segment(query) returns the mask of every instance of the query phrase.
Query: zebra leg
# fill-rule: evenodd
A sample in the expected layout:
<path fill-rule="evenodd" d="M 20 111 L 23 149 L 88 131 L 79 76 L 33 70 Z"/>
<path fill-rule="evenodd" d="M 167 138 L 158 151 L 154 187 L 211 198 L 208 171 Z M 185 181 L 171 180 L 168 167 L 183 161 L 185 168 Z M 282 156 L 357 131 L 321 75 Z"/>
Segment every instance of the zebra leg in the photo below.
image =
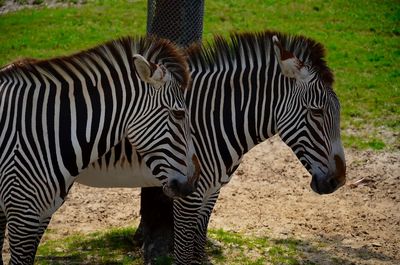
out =
<path fill-rule="evenodd" d="M 196 230 L 196 226 L 198 214 L 201 206 L 202 201 L 196 192 L 188 197 L 174 200 L 173 206 L 174 222 L 174 265 L 186 265 L 190 264 L 193 259 L 194 235 Z"/>
<path fill-rule="evenodd" d="M 10 264 L 33 264 L 36 251 L 37 247 L 37 240 L 39 236 L 38 234 L 40 225 L 39 224 L 39 218 L 32 216 L 10 216 L 8 224 L 8 232 L 10 247 L 11 257 Z"/>
<path fill-rule="evenodd" d="M 19 213 L 10 215 L 8 219 L 8 233 L 10 245 L 11 258 L 10 263 L 11 265 L 18 264 L 30 265 L 34 263 L 36 251 L 44 232 L 46 229 L 51 218 L 52 217 L 47 217 L 43 218 L 36 214 L 31 214 L 27 213 L 23 214 Z"/>
<path fill-rule="evenodd" d="M 51 218 L 51 216 L 46 218 L 45 218 L 41 221 L 38 232 L 36 239 L 36 245 L 39 246 L 41 239 L 50 222 Z"/>
<path fill-rule="evenodd" d="M 211 194 L 205 201 L 202 208 L 200 213 L 197 219 L 197 228 L 195 234 L 194 242 L 193 257 L 191 264 L 202 264 L 205 260 L 206 257 L 205 252 L 205 248 L 207 241 L 207 230 L 212 211 L 218 198 L 220 192 L 220 188 L 219 188 Z"/>
<path fill-rule="evenodd" d="M 3 210 L 0 210 L 0 265 L 3 265 L 3 261 L 1 253 L 2 253 L 5 236 L 5 233 L 7 221 L 5 214 Z"/>

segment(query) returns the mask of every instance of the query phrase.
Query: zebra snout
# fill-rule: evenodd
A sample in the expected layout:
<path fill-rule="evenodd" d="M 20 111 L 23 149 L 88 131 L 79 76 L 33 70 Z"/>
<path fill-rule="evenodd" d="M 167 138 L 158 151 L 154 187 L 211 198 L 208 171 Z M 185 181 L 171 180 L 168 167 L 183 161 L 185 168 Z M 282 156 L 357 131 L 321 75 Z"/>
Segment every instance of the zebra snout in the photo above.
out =
<path fill-rule="evenodd" d="M 331 171 L 326 175 L 316 174 L 312 176 L 312 180 L 310 185 L 313 191 L 319 194 L 328 194 L 333 192 L 345 184 L 346 180 L 346 166 L 344 160 L 340 156 L 336 155 L 334 157 L 335 165 L 335 169 Z"/>
<path fill-rule="evenodd" d="M 312 177 L 311 186 L 312 190 L 317 193 L 322 195 L 323 194 L 328 194 L 332 193 L 342 186 L 343 186 L 345 182 L 345 178 L 339 177 L 341 178 L 337 178 L 336 175 L 335 175 L 325 179 L 314 176 Z"/>
<path fill-rule="evenodd" d="M 313 191 L 319 194 L 329 194 L 333 192 L 338 188 L 339 188 L 338 182 L 333 178 L 329 178 L 328 180 L 321 180 L 317 177 L 314 176 L 313 175 L 312 180 L 310 185 Z"/>
<path fill-rule="evenodd" d="M 168 184 L 164 185 L 163 190 L 165 195 L 172 198 L 180 198 L 185 197 L 191 194 L 195 190 L 194 185 L 188 182 L 184 183 L 182 183 L 177 179 L 172 179 Z"/>
<path fill-rule="evenodd" d="M 196 155 L 192 154 L 192 159 L 193 165 L 190 166 L 193 167 L 189 170 L 190 172 L 187 177 L 180 176 L 180 177 L 170 179 L 163 187 L 163 191 L 165 195 L 172 198 L 176 198 L 185 197 L 189 195 L 194 192 L 197 188 L 200 175 L 200 164 Z M 185 179 L 185 181 L 181 180 Z"/>

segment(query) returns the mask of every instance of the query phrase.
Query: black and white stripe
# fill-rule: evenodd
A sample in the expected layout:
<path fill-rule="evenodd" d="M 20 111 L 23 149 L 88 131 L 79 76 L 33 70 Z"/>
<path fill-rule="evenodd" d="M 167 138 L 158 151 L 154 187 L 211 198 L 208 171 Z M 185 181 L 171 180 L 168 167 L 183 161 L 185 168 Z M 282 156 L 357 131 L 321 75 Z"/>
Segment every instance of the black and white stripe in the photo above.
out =
<path fill-rule="evenodd" d="M 222 186 L 228 182 L 241 161 L 244 154 L 257 144 L 274 135 L 278 134 L 291 148 L 313 177 L 312 188 L 319 193 L 328 193 L 343 185 L 345 178 L 345 162 L 340 136 L 339 114 L 340 108 L 338 100 L 332 89 L 333 77 L 324 60 L 324 51 L 321 45 L 307 38 L 289 36 L 275 32 L 235 34 L 228 39 L 217 37 L 213 44 L 203 47 L 193 47 L 188 50 L 188 59 L 192 77 L 192 87 L 185 94 L 191 117 L 191 126 L 196 152 L 201 162 L 202 170 L 197 191 L 188 197 L 174 201 L 175 239 L 175 264 L 200 264 L 203 257 L 208 221 Z M 126 176 L 141 174 L 137 168 L 126 169 Z M 112 173 L 104 176 L 113 179 Z M 89 174 L 96 175 L 95 170 Z M 111 180 L 108 186 L 113 186 Z M 93 185 L 96 180 L 92 178 Z"/>
<path fill-rule="evenodd" d="M 169 195 L 178 196 L 189 191 L 193 181 L 188 179 L 197 169 L 193 162 L 196 158 L 190 134 L 189 119 L 182 93 L 189 83 L 187 64 L 182 54 L 168 41 L 151 38 L 126 38 L 107 43 L 72 56 L 41 61 L 27 60 L 16 62 L 0 70 L 0 223 L 3 241 L 6 221 L 8 226 L 11 255 L 11 264 L 33 264 L 36 248 L 52 215 L 62 204 L 77 175 L 91 163 L 101 157 L 125 137 L 140 156 L 158 184 L 164 186 Z"/>

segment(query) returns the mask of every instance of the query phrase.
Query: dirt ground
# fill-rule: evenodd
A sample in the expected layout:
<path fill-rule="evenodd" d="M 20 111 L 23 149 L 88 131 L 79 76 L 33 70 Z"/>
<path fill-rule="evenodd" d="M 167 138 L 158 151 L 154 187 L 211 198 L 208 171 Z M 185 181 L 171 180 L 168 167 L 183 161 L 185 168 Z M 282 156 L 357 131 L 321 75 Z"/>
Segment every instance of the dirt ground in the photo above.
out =
<path fill-rule="evenodd" d="M 309 186 L 310 177 L 288 148 L 276 137 L 259 145 L 249 152 L 230 183 L 223 188 L 210 222 L 210 227 L 219 228 L 251 235 L 262 235 L 277 239 L 293 238 L 301 241 L 306 259 L 318 264 L 368 264 L 372 265 L 383 264 L 400 264 L 400 152 L 378 152 L 346 150 L 348 180 L 346 185 L 333 194 L 321 196 L 313 192 Z M 65 204 L 55 213 L 49 227 L 53 232 L 43 239 L 60 238 L 78 232 L 91 232 L 112 227 L 137 226 L 139 222 L 139 189 L 97 189 L 75 184 L 71 191 Z M 354 185 L 358 180 L 362 180 L 358 185 Z"/>
<path fill-rule="evenodd" d="M 0 1 L 0 15 L 5 14 L 9 12 L 13 12 L 19 10 L 23 8 L 36 8 L 41 6 L 45 6 L 50 8 L 55 7 L 65 7 L 73 5 L 78 6 L 79 6 L 85 3 L 85 0 L 2 0 L 4 1 Z"/>

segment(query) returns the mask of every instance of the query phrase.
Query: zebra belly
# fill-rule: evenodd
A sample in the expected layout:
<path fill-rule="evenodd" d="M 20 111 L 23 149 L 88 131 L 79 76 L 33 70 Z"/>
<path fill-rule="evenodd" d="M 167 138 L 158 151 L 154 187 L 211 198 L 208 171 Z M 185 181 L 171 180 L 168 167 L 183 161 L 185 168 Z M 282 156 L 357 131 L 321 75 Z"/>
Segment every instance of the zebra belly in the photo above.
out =
<path fill-rule="evenodd" d="M 132 167 L 134 168 L 119 167 L 104 169 L 90 167 L 81 172 L 76 178 L 76 182 L 89 186 L 102 188 L 123 187 L 129 188 L 136 187 L 146 187 L 161 186 L 160 181 L 155 178 L 147 167 Z"/>

